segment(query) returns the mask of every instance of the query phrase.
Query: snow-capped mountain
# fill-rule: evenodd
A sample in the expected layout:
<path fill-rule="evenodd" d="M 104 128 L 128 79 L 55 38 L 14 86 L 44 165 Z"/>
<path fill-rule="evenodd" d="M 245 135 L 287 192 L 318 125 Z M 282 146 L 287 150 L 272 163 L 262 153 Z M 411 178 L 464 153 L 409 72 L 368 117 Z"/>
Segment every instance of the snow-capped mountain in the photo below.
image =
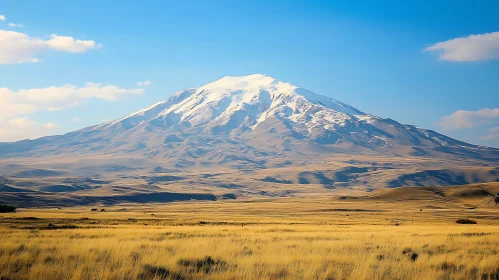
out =
<path fill-rule="evenodd" d="M 399 156 L 464 157 L 496 160 L 499 156 L 499 150 L 467 144 L 432 131 L 367 114 L 351 106 L 330 98 L 313 93 L 305 89 L 266 75 L 257 74 L 241 77 L 226 77 L 198 88 L 182 90 L 165 100 L 122 118 L 60 136 L 48 137 L 35 140 L 0 144 L 0 155 L 40 155 L 57 153 L 72 154 L 125 154 L 168 161 L 175 167 L 243 162 L 258 165 L 267 165 L 270 159 L 292 160 L 296 158 L 314 158 L 342 153 L 351 154 L 373 154 Z"/>

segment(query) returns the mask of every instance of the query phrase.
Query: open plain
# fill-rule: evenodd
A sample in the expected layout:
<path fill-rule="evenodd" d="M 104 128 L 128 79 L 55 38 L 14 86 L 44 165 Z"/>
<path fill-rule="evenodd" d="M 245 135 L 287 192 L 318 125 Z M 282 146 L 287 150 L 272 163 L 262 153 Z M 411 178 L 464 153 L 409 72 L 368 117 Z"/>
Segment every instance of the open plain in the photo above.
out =
<path fill-rule="evenodd" d="M 488 203 L 489 193 L 499 192 L 499 182 L 452 187 L 418 187 L 378 190 L 363 196 L 338 196 L 299 198 L 249 199 L 185 202 L 175 202 L 168 204 L 143 204 L 131 203 L 97 207 L 98 211 L 91 212 L 91 207 L 45 208 L 19 208 L 17 213 L 0 213 L 0 279 L 499 279 L 499 207 Z M 457 224 L 457 219 L 471 219 L 478 224 Z"/>

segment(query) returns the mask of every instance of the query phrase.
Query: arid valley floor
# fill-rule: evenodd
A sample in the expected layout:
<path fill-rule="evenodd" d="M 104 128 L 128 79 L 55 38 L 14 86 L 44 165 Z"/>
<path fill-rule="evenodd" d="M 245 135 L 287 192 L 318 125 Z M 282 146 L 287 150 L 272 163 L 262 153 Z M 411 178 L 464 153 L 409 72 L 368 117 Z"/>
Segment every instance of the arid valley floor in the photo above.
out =
<path fill-rule="evenodd" d="M 451 187 L 417 187 L 377 190 L 366 196 L 336 196 L 301 198 L 273 198 L 180 202 L 164 204 L 122 204 L 111 206 L 98 206 L 98 212 L 91 212 L 91 206 L 80 206 L 64 208 L 20 208 L 17 213 L 0 213 L 0 279 L 332 279 L 499 279 L 499 206 L 487 205 L 489 193 L 499 192 L 499 182 Z M 474 219 L 478 224 L 457 224 L 456 220 L 462 218 Z"/>

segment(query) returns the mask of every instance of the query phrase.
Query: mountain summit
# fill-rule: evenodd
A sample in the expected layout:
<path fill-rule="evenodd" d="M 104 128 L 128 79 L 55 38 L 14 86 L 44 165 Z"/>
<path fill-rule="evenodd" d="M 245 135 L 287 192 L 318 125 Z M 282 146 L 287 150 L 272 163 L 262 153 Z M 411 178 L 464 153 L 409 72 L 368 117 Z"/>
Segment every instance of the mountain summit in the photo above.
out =
<path fill-rule="evenodd" d="M 119 127 L 127 129 L 147 123 L 164 128 L 169 128 L 179 125 L 191 128 L 202 128 L 201 130 L 212 135 L 237 131 L 261 131 L 260 127 L 264 126 L 270 122 L 280 122 L 286 126 L 290 133 L 298 137 L 308 137 L 319 129 L 332 130 L 336 127 L 342 127 L 351 121 L 370 118 L 371 117 L 350 106 L 333 99 L 318 95 L 286 82 L 282 82 L 270 76 L 259 74 L 240 77 L 226 77 L 198 88 L 180 91 L 170 98 L 164 101 L 120 119 L 95 127 L 94 129 L 114 128 Z"/>
<path fill-rule="evenodd" d="M 19 156 L 62 154 L 94 154 L 121 155 L 125 154 L 152 159 L 162 159 L 177 167 L 220 164 L 245 164 L 264 166 L 275 159 L 286 160 L 314 158 L 337 154 L 439 157 L 452 158 L 497 159 L 499 154 L 497 149 L 477 146 L 461 142 L 432 131 L 367 114 L 351 106 L 331 98 L 318 95 L 298 86 L 278 80 L 268 75 L 256 74 L 237 78 L 228 76 L 198 88 L 182 90 L 165 100 L 122 118 L 60 136 L 46 137 L 35 140 L 0 144 L 0 155 Z"/>

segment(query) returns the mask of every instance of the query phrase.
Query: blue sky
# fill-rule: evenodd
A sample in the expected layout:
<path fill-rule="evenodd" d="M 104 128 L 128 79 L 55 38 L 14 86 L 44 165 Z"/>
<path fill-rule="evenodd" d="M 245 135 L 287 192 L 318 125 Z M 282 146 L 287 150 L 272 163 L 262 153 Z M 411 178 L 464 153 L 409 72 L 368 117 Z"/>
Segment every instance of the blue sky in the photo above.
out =
<path fill-rule="evenodd" d="M 55 133 L 59 134 L 120 117 L 164 99 L 181 89 L 200 86 L 221 77 L 263 73 L 299 85 L 316 93 L 332 97 L 357 107 L 362 111 L 431 129 L 468 142 L 499 147 L 499 32 L 499 1 L 394 1 L 118 1 L 37 1 L 3 0 L 0 4 L 0 29 L 4 36 L 0 35 L 0 89 L 0 110 L 8 113 L 0 114 L 0 141 L 9 141 Z M 150 85 L 136 84 L 150 80 Z M 48 99 L 38 101 L 45 93 Z"/>

